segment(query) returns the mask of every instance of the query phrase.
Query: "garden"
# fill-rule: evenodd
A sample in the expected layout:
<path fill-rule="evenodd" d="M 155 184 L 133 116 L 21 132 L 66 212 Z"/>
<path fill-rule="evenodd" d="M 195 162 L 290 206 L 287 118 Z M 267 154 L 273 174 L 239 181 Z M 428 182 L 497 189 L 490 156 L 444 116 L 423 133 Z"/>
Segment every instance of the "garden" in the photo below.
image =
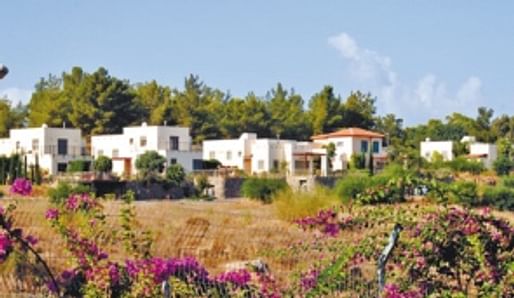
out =
<path fill-rule="evenodd" d="M 1 272 L 0 287 L 4 293 L 51 295 L 58 297 L 159 297 L 165 294 L 171 297 L 378 297 L 509 297 L 514 295 L 514 219 L 512 215 L 514 184 L 511 176 L 494 177 L 494 185 L 482 175 L 460 171 L 449 173 L 428 167 L 414 171 L 392 164 L 379 174 L 371 176 L 365 171 L 349 170 L 333 189 L 319 187 L 310 192 L 299 192 L 290 189 L 284 181 L 267 177 L 252 177 L 243 183 L 242 192 L 248 198 L 225 202 L 205 202 L 193 200 L 167 201 L 134 201 L 134 193 L 126 192 L 121 199 L 96 197 L 83 188 L 51 189 L 46 194 L 28 179 L 18 178 L 5 190 L 6 196 L 2 203 L 0 222 L 2 229 L 0 245 Z M 399 231 L 399 238 L 385 266 L 385 282 L 382 288 L 377 279 L 377 262 L 394 228 Z"/>

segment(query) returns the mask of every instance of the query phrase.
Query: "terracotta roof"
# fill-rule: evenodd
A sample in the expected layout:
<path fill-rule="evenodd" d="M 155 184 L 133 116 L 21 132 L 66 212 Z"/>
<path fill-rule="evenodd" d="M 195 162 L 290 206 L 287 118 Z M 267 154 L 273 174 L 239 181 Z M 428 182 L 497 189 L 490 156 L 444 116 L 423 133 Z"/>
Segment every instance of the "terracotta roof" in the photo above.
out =
<path fill-rule="evenodd" d="M 484 153 L 482 154 L 469 154 L 465 156 L 468 158 L 484 158 L 488 157 L 488 154 Z"/>
<path fill-rule="evenodd" d="M 367 130 L 360 128 L 353 127 L 351 128 L 345 128 L 331 133 L 325 134 L 316 135 L 310 138 L 313 139 L 325 139 L 333 137 L 360 137 L 379 138 L 383 138 L 384 136 L 385 135 L 379 133 Z"/>

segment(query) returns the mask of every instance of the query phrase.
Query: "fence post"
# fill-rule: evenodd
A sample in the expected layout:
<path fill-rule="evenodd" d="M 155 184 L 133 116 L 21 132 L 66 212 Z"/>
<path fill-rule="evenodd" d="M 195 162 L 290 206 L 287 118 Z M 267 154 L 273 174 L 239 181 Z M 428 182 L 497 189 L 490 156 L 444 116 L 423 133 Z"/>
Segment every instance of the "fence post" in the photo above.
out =
<path fill-rule="evenodd" d="M 169 280 L 164 280 L 161 285 L 161 289 L 163 296 L 163 298 L 171 298 L 171 287 L 168 281 Z"/>
<path fill-rule="evenodd" d="M 389 258 L 391 253 L 397 242 L 400 233 L 403 228 L 400 224 L 396 223 L 390 236 L 388 244 L 385 247 L 378 259 L 377 270 L 378 280 L 378 284 L 379 292 L 382 292 L 385 285 L 385 266 Z"/>

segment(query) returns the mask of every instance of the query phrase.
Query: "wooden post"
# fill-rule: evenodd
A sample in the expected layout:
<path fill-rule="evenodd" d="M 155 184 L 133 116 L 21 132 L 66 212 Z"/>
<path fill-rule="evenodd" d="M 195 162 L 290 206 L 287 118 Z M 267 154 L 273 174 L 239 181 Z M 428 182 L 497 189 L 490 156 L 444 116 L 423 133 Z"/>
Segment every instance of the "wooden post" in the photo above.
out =
<path fill-rule="evenodd" d="M 391 253 L 395 246 L 399 237 L 400 233 L 403 228 L 400 224 L 396 223 L 390 236 L 389 241 L 379 257 L 377 266 L 378 284 L 379 292 L 382 292 L 385 285 L 385 266 L 389 258 Z"/>

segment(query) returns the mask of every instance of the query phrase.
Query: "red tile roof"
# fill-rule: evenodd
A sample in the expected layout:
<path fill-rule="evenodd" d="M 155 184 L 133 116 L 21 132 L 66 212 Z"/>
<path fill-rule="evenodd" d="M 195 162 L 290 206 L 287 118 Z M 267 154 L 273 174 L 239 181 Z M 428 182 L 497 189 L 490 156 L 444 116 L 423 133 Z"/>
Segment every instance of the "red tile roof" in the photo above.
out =
<path fill-rule="evenodd" d="M 367 130 L 360 128 L 353 127 L 351 128 L 345 128 L 331 133 L 312 136 L 311 139 L 325 139 L 335 137 L 355 137 L 378 138 L 384 138 L 384 135 L 379 133 Z"/>

